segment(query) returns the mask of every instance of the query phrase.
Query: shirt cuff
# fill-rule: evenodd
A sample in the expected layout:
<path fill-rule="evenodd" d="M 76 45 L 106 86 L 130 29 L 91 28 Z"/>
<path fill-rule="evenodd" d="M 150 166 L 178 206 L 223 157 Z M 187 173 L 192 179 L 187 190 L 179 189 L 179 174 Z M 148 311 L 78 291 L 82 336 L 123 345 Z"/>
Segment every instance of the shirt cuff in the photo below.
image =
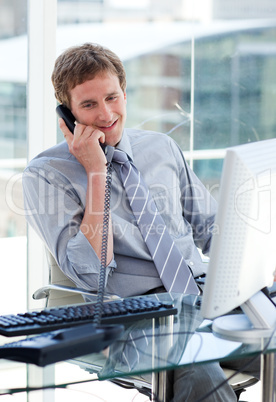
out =
<path fill-rule="evenodd" d="M 76 273 L 81 275 L 94 273 L 99 275 L 101 262 L 88 240 L 83 233 L 79 231 L 76 236 L 70 239 L 68 243 L 67 254 L 68 258 Z M 113 257 L 110 263 L 107 267 L 107 274 L 114 270 L 117 266 L 113 255 Z"/>

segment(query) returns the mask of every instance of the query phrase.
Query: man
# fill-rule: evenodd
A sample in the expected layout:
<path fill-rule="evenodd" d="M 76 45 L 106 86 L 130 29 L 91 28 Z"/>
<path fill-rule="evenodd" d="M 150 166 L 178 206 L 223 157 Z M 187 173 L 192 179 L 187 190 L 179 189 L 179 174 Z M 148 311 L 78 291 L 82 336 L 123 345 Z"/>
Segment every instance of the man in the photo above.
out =
<path fill-rule="evenodd" d="M 104 191 L 106 180 L 106 158 L 99 143 L 118 147 L 129 154 L 145 180 L 169 230 L 195 277 L 205 273 L 206 264 L 202 263 L 197 247 L 201 248 L 204 253 L 208 252 L 216 207 L 216 203 L 185 162 L 181 151 L 171 138 L 163 134 L 123 128 L 126 118 L 126 85 L 124 69 L 119 59 L 109 51 L 98 46 L 88 45 L 70 49 L 57 59 L 52 77 L 57 99 L 71 110 L 77 122 L 73 135 L 61 119 L 60 126 L 64 134 L 66 141 L 41 154 L 31 162 L 25 172 L 23 183 L 28 221 L 34 226 L 56 259 L 63 272 L 80 287 L 97 289 L 100 264 L 104 202 Z M 146 292 L 163 285 L 128 204 L 118 173 L 119 166 L 114 163 L 114 171 L 112 177 L 111 212 L 110 225 L 107 256 L 107 291 L 123 296 L 129 296 Z"/>
<path fill-rule="evenodd" d="M 86 44 L 66 50 L 57 60 L 52 77 L 57 100 L 71 110 L 76 120 L 74 134 L 70 132 L 63 120 L 58 120 L 66 141 L 36 156 L 24 172 L 23 185 L 27 219 L 43 240 L 56 259 L 63 272 L 79 287 L 97 290 L 101 260 L 104 207 L 106 202 L 105 189 L 107 176 L 106 157 L 100 144 L 109 145 L 126 153 L 142 175 L 174 241 L 195 277 L 205 274 L 205 266 L 200 257 L 198 248 L 208 254 L 216 209 L 216 203 L 187 164 L 180 149 L 170 137 L 159 133 L 124 128 L 126 119 L 126 80 L 123 65 L 114 53 L 98 45 Z M 148 248 L 141 234 L 127 199 L 120 177 L 120 164 L 113 162 L 111 202 L 106 260 L 106 291 L 123 297 L 165 290 Z M 224 380 L 223 373 L 217 363 L 206 366 L 193 368 L 193 377 L 187 377 L 187 369 L 176 370 L 174 378 L 174 401 L 194 401 Z M 236 396 L 227 382 L 207 401 L 236 401 Z M 192 380 L 193 387 L 187 387 L 187 381 Z M 200 380 L 200 388 L 196 383 Z"/>

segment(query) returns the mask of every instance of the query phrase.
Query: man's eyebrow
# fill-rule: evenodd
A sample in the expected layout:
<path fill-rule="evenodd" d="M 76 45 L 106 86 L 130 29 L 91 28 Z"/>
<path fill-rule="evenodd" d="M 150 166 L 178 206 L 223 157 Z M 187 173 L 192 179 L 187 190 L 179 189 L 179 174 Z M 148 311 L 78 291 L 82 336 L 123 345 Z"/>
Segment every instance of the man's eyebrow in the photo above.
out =
<path fill-rule="evenodd" d="M 105 98 L 106 97 L 110 97 L 111 96 L 117 95 L 120 93 L 117 91 L 113 91 L 113 92 L 106 94 Z"/>

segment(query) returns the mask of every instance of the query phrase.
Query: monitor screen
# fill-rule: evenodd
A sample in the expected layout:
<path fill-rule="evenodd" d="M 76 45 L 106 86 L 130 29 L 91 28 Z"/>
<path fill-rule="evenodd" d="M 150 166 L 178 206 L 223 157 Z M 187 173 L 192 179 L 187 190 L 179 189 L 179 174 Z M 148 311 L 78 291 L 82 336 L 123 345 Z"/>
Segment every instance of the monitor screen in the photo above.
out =
<path fill-rule="evenodd" d="M 224 326 L 221 331 L 217 328 L 218 322 L 212 328 L 224 337 L 226 326 L 227 337 L 234 340 L 233 336 L 228 337 L 228 330 L 242 326 L 242 330 L 253 332 L 258 336 L 264 332 L 250 330 L 254 328 L 273 329 L 276 325 L 276 308 L 272 301 L 263 293 L 262 289 L 273 285 L 273 275 L 276 265 L 276 138 L 242 145 L 227 149 L 222 172 L 218 209 L 215 222 L 210 252 L 210 260 L 204 289 L 201 309 L 203 317 L 211 319 L 225 315 L 240 306 L 246 315 L 238 318 L 235 313 L 232 324 L 224 316 L 219 322 Z M 238 320 L 244 320 L 244 322 L 238 324 Z M 270 331 L 264 331 L 267 335 Z"/>

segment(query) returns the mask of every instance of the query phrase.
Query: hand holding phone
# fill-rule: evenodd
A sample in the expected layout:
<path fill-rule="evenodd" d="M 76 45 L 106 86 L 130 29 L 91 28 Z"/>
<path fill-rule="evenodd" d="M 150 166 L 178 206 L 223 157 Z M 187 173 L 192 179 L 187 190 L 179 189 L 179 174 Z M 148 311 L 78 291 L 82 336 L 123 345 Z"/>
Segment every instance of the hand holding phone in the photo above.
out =
<path fill-rule="evenodd" d="M 57 106 L 56 111 L 59 117 L 61 117 L 64 121 L 66 125 L 73 135 L 74 133 L 75 124 L 76 120 L 71 111 L 65 106 L 61 104 Z M 103 144 L 100 141 L 99 143 L 102 149 L 106 156 L 108 162 L 112 161 L 113 151 L 113 147 L 107 146 L 107 147 Z"/>
<path fill-rule="evenodd" d="M 66 124 L 66 125 L 73 135 L 74 133 L 75 124 L 76 120 L 71 111 L 65 106 L 61 104 L 57 106 L 56 111 L 58 115 L 58 116 L 62 118 Z M 103 150 L 103 152 L 105 148 L 104 144 L 103 144 L 99 142 L 99 143 Z"/>

